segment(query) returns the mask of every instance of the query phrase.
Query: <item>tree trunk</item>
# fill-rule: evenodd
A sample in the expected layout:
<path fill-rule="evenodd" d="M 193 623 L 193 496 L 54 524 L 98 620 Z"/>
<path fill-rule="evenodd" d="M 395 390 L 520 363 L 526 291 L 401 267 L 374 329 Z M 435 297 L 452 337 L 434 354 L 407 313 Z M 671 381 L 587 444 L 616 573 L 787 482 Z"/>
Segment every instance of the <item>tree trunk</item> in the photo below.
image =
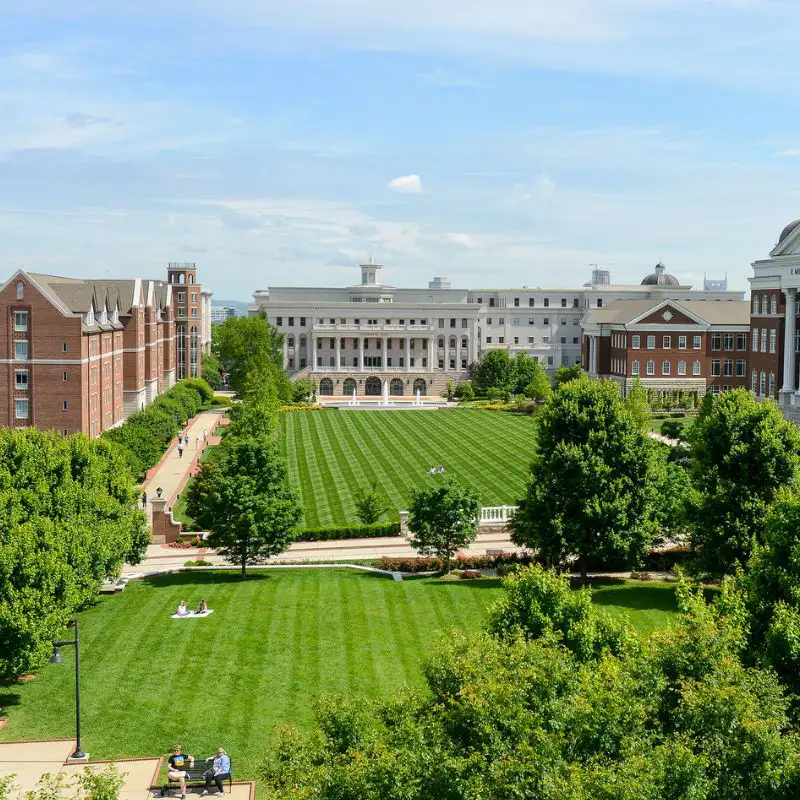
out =
<path fill-rule="evenodd" d="M 580 559 L 580 572 L 582 581 L 586 582 L 588 578 L 587 569 L 587 558 L 586 554 L 581 554 Z"/>
<path fill-rule="evenodd" d="M 241 578 L 243 581 L 246 577 L 246 555 L 242 555 L 241 566 Z"/>

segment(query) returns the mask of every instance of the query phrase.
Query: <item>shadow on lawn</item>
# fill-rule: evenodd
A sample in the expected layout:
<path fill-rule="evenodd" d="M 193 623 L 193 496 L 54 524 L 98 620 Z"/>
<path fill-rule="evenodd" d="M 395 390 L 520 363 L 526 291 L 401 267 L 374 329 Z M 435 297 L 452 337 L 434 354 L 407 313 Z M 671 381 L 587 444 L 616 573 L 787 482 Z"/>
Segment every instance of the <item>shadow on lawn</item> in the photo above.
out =
<path fill-rule="evenodd" d="M 10 707 L 19 705 L 21 701 L 21 695 L 16 692 L 4 692 L 0 691 L 0 711 L 10 708 Z"/>
<path fill-rule="evenodd" d="M 143 579 L 144 584 L 158 587 L 192 585 L 206 585 L 241 584 L 247 582 L 267 580 L 273 577 L 266 571 L 256 571 L 248 573 L 243 580 L 237 570 L 211 570 L 207 571 L 198 571 L 171 573 L 153 576 Z"/>
<path fill-rule="evenodd" d="M 429 582 L 428 585 L 439 588 L 448 588 L 452 587 L 456 588 L 477 589 L 497 589 L 501 587 L 501 578 L 489 578 L 458 580 L 443 580 L 426 576 Z M 412 580 L 418 580 L 421 578 L 409 578 Z"/>
<path fill-rule="evenodd" d="M 610 590 L 595 590 L 592 595 L 592 602 L 597 605 L 623 607 L 638 610 L 655 610 L 671 612 L 678 612 L 678 606 L 673 587 L 664 588 L 641 586 L 632 586 L 628 583 L 624 589 Z"/>

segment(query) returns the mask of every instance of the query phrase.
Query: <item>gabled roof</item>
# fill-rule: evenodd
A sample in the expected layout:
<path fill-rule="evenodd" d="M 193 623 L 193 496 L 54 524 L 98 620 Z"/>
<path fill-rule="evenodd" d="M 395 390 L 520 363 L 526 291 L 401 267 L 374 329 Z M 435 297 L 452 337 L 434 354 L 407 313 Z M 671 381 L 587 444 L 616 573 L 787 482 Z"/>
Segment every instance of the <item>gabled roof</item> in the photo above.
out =
<path fill-rule="evenodd" d="M 591 309 L 585 320 L 594 324 L 625 325 L 632 324 L 667 306 L 671 307 L 702 323 L 722 325 L 750 325 L 750 309 L 748 301 L 682 300 L 667 300 L 637 299 L 635 300 L 619 300 L 602 309 Z"/>

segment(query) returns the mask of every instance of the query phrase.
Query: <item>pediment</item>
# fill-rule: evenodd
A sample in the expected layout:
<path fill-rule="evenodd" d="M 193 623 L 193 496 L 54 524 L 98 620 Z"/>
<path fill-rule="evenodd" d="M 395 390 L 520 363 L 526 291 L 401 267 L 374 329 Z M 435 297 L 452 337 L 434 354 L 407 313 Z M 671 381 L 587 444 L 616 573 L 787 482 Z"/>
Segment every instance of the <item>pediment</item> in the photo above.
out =
<path fill-rule="evenodd" d="M 656 307 L 647 311 L 631 321 L 628 325 L 666 325 L 687 326 L 700 325 L 705 326 L 705 321 L 694 315 L 674 301 L 665 301 Z"/>

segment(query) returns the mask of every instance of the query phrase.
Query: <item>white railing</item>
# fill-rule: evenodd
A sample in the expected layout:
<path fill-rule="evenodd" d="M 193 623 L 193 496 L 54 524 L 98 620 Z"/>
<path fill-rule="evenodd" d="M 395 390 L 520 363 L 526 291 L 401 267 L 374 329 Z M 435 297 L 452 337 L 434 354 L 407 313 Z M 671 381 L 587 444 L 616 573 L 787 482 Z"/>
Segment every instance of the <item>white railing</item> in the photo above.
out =
<path fill-rule="evenodd" d="M 433 325 L 420 325 L 379 324 L 333 324 L 315 323 L 312 328 L 313 332 L 317 333 L 322 332 L 364 332 L 368 333 L 373 332 L 431 332 L 435 329 Z"/>
<path fill-rule="evenodd" d="M 485 507 L 481 507 L 478 514 L 478 525 L 482 524 L 506 522 L 510 521 L 519 506 L 502 505 L 504 506 Z M 399 512 L 401 524 L 401 529 L 406 529 L 409 515 L 408 510 L 404 510 Z"/>

